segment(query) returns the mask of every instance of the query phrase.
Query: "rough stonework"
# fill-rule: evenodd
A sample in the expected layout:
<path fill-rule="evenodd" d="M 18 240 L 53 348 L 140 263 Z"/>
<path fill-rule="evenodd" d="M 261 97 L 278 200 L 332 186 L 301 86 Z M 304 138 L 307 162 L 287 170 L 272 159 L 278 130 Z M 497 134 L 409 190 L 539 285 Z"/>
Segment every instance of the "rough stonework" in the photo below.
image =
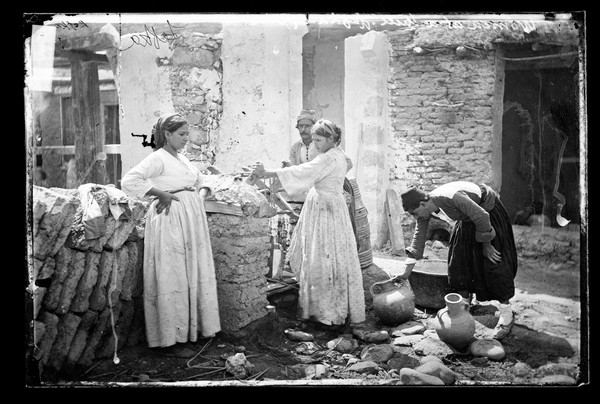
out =
<path fill-rule="evenodd" d="M 33 186 L 33 245 L 35 258 L 43 260 L 48 256 L 53 256 L 64 243 L 74 219 L 75 212 L 79 207 L 79 201 L 76 197 L 60 194 L 50 189 L 37 186 Z"/>
<path fill-rule="evenodd" d="M 268 270 L 268 260 L 270 248 L 270 240 L 269 235 L 270 227 L 268 218 L 257 218 L 241 216 L 215 215 L 209 215 L 208 219 L 216 273 L 222 329 L 227 332 L 235 332 L 253 321 L 266 315 L 267 297 L 267 281 L 265 276 Z"/>
<path fill-rule="evenodd" d="M 125 344 L 132 345 L 145 342 L 143 293 L 144 216 L 149 205 L 148 201 L 129 198 L 116 201 L 111 199 L 105 186 L 95 185 L 87 188 L 99 207 L 91 227 L 89 213 L 84 208 L 79 190 L 71 189 L 34 187 L 33 209 L 32 256 L 30 260 L 29 289 L 33 303 L 33 324 L 36 346 L 35 357 L 47 371 L 57 374 L 74 374 L 93 364 L 95 360 L 116 354 Z M 226 176 L 212 176 L 215 194 L 212 199 L 220 203 L 240 206 L 241 216 L 216 213 L 207 213 L 215 264 L 222 330 L 233 333 L 252 322 L 266 316 L 268 256 L 270 251 L 269 218 L 277 211 L 256 188 Z M 117 205 L 125 212 L 115 219 L 114 212 Z M 90 227 L 94 229 L 96 238 L 88 239 Z"/>

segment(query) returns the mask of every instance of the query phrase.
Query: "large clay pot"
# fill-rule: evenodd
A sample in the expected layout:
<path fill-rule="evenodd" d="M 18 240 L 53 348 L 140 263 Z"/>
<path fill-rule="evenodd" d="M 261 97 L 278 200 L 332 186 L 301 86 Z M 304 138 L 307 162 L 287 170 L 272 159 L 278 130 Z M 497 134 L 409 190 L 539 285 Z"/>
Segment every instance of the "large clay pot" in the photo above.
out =
<path fill-rule="evenodd" d="M 439 310 L 445 307 L 445 296 L 451 292 L 448 280 L 447 260 L 435 260 L 429 259 L 427 260 L 420 260 L 411 273 L 409 278 L 415 297 L 415 303 L 417 307 L 424 307 Z"/>
<path fill-rule="evenodd" d="M 413 317 L 415 308 L 415 297 L 408 279 L 392 279 L 374 283 L 369 290 L 373 298 L 373 308 L 376 315 L 383 324 L 394 326 L 405 322 L 409 320 Z"/>
<path fill-rule="evenodd" d="M 435 330 L 441 340 L 460 352 L 465 350 L 474 339 L 475 327 L 475 321 L 468 310 L 468 306 L 464 301 L 461 295 L 457 293 L 450 293 L 444 296 L 446 307 L 439 310 L 434 320 Z"/>

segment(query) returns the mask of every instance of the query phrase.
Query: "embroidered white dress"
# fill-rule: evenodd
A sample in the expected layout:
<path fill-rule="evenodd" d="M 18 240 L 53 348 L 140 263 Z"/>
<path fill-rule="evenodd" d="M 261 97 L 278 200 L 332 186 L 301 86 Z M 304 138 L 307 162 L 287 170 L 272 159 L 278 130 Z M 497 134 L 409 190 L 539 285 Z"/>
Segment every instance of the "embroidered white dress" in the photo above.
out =
<path fill-rule="evenodd" d="M 365 321 L 365 304 L 362 275 L 355 238 L 343 191 L 344 178 L 347 171 L 347 164 L 345 154 L 341 148 L 335 147 L 306 163 L 276 170 L 279 180 L 286 191 L 290 193 L 308 191 L 298 222 L 293 234 L 289 251 L 291 269 L 298 275 L 299 285 L 298 318 L 309 319 L 329 325 L 343 324 L 348 318 L 352 324 Z"/>
<path fill-rule="evenodd" d="M 168 215 L 163 212 L 156 214 L 156 199 L 149 207 L 146 215 L 144 249 L 144 307 L 147 342 L 149 347 L 166 347 L 174 344 L 197 340 L 199 334 L 204 337 L 210 336 L 220 331 L 220 320 L 218 308 L 216 279 L 208 226 L 204 205 L 197 191 L 185 191 L 175 193 L 180 201 L 172 201 Z M 141 198 L 153 187 L 162 190 L 171 191 L 187 187 L 202 187 L 202 176 L 199 170 L 191 164 L 187 158 L 179 153 L 177 158 L 162 149 L 158 149 L 129 171 L 121 180 L 122 189 L 130 195 Z"/>

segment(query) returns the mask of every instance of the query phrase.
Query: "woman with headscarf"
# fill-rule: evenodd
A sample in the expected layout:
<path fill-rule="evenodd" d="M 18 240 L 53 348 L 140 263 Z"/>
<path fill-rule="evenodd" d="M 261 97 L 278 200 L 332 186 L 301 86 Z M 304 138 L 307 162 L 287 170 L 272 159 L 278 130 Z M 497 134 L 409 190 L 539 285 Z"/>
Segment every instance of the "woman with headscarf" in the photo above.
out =
<path fill-rule="evenodd" d="M 205 338 L 213 337 L 220 329 L 215 271 L 207 221 L 203 200 L 211 191 L 209 187 L 203 185 L 203 177 L 200 172 L 180 151 L 187 143 L 189 134 L 187 121 L 178 114 L 168 114 L 159 118 L 152 130 L 155 141 L 155 150 L 128 172 L 121 181 L 123 191 L 136 198 L 153 198 L 146 215 L 143 264 L 145 325 L 148 346 L 166 348 L 166 354 L 182 357 L 192 356 L 195 352 L 181 344 L 197 341 L 198 337 Z"/>
<path fill-rule="evenodd" d="M 312 142 L 319 153 L 312 160 L 293 166 L 276 169 L 265 169 L 261 163 L 255 163 L 253 173 L 259 177 L 277 177 L 287 192 L 308 191 L 307 196 L 291 240 L 289 252 L 290 267 L 298 276 L 299 285 L 298 318 L 302 320 L 310 320 L 329 326 L 344 326 L 347 322 L 354 324 L 365 321 L 365 303 L 361 268 L 358 256 L 357 245 L 343 191 L 344 180 L 348 167 L 344 151 L 338 146 L 342 132 L 333 122 L 320 118 L 311 129 Z"/>

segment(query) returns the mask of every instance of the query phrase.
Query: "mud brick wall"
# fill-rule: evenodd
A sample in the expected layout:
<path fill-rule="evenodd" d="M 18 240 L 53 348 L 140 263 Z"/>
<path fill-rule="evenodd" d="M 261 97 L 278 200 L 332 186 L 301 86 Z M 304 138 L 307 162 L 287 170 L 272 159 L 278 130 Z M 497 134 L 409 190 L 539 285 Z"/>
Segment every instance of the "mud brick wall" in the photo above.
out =
<path fill-rule="evenodd" d="M 513 225 L 513 232 L 518 253 L 520 257 L 531 259 L 544 259 L 552 261 L 554 263 L 563 263 L 571 265 L 579 265 L 581 260 L 580 241 L 581 236 L 579 226 L 571 224 L 564 228 L 558 228 L 535 226 L 531 227 L 527 226 Z"/>
<path fill-rule="evenodd" d="M 269 269 L 268 262 L 270 251 L 270 231 L 269 218 L 265 217 L 234 216 L 230 215 L 208 214 L 211 242 L 216 271 L 219 306 L 222 330 L 226 332 L 234 332 L 267 314 L 266 307 L 269 303 L 267 299 L 267 285 L 266 275 Z"/>
<path fill-rule="evenodd" d="M 143 281 L 144 221 L 147 204 L 137 199 L 128 199 L 131 214 L 128 220 L 114 220 L 103 197 L 107 194 L 101 190 L 95 194 L 104 215 L 106 234 L 96 240 L 85 239 L 82 208 L 78 189 L 46 188 L 34 186 L 30 222 L 32 246 L 29 268 L 30 282 L 29 289 L 33 299 L 34 357 L 40 361 L 45 371 L 52 373 L 75 374 L 90 366 L 99 358 L 108 358 L 125 345 L 145 344 L 145 329 L 143 309 Z M 265 275 L 268 270 L 269 238 L 269 217 L 234 216 L 219 214 L 208 214 L 217 280 L 222 328 L 226 332 L 234 332 L 267 314 L 267 283 Z"/>
<path fill-rule="evenodd" d="M 96 358 L 111 356 L 117 343 L 117 350 L 126 344 L 135 344 L 143 340 L 144 332 L 130 332 L 132 328 L 143 328 L 142 285 L 143 233 L 143 219 L 146 207 L 142 202 L 130 199 L 127 203 L 131 213 L 127 220 L 115 220 L 108 208 L 106 191 L 96 193 L 104 218 L 106 233 L 98 239 L 90 240 L 85 239 L 82 208 L 78 190 L 55 188 L 48 189 L 34 186 L 32 206 L 32 256 L 30 262 L 30 287 L 33 297 L 34 340 L 36 347 L 34 354 L 47 371 L 69 373 L 91 365 Z"/>
<path fill-rule="evenodd" d="M 425 50 L 419 54 L 412 52 L 418 43 L 410 32 L 389 32 L 391 75 L 389 81 L 390 118 L 393 137 L 391 148 L 391 160 L 396 162 L 390 173 L 390 181 L 402 187 L 406 183 L 415 183 L 428 190 L 449 181 L 462 180 L 487 183 L 491 181 L 493 100 L 495 77 L 495 50 L 482 50 L 470 53 L 468 57 L 459 57 L 451 46 Z"/>

